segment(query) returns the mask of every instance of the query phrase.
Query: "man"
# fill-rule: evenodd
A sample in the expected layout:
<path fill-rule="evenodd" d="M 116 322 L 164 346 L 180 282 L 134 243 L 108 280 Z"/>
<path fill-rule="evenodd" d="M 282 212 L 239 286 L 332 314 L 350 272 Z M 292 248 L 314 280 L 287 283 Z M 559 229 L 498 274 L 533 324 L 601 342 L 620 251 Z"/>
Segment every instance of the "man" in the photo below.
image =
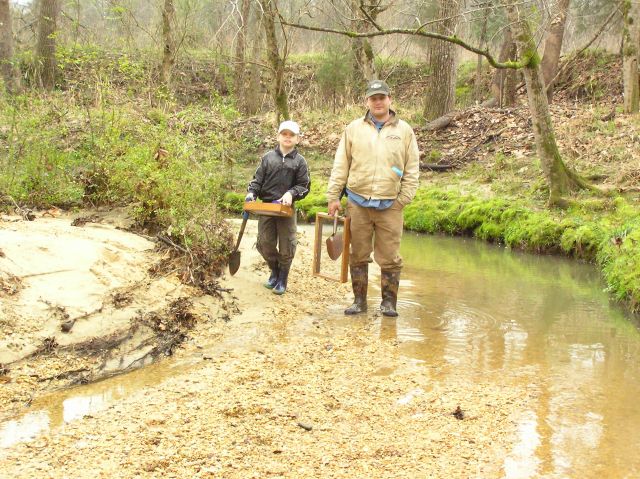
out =
<path fill-rule="evenodd" d="M 347 214 L 350 218 L 351 245 L 350 268 L 354 298 L 353 304 L 344 311 L 348 315 L 365 312 L 367 308 L 368 264 L 372 253 L 382 272 L 381 280 L 382 300 L 380 307 L 383 315 L 395 317 L 402 260 L 399 250 L 403 227 L 403 208 L 412 201 L 418 187 L 419 173 L 419 153 L 415 135 L 411 127 L 397 117 L 391 106 L 390 88 L 383 80 L 369 81 L 365 96 L 368 111 L 364 117 L 355 120 L 346 127 L 337 150 L 327 192 L 329 215 L 337 214 L 340 208 L 340 194 L 345 186 L 348 198 Z"/>

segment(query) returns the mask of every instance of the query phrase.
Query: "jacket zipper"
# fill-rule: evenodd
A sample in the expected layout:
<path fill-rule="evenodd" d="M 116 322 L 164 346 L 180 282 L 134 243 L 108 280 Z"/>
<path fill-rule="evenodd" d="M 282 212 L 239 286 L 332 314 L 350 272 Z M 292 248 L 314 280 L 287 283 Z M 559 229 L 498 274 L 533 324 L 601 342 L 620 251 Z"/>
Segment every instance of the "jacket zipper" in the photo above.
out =
<path fill-rule="evenodd" d="M 373 177 L 372 176 L 371 189 L 371 193 L 375 192 L 374 191 L 374 188 L 375 180 L 378 170 L 378 155 L 380 138 L 381 130 L 385 127 L 384 123 L 380 129 L 377 128 L 375 124 L 373 124 L 373 126 L 376 130 L 377 132 L 376 147 L 376 166 Z M 371 199 L 371 194 L 369 199 L 370 201 Z"/>

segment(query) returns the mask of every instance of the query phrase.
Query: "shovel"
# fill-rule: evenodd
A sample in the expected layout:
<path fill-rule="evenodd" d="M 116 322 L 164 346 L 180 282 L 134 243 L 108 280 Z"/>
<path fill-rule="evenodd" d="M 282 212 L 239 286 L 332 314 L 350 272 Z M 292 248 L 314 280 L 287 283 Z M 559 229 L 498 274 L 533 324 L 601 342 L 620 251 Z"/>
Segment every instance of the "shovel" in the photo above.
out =
<path fill-rule="evenodd" d="M 232 276 L 237 272 L 240 266 L 240 261 L 241 257 L 240 252 L 238 249 L 244 232 L 249 215 L 248 211 L 243 211 L 243 219 L 237 241 L 234 250 L 230 254 L 228 258 L 229 271 Z"/>
<path fill-rule="evenodd" d="M 343 233 L 337 233 L 338 213 L 337 215 L 337 211 L 334 217 L 333 232 L 327 239 L 326 244 L 327 252 L 330 259 L 334 261 L 338 259 L 342 253 L 343 249 Z"/>

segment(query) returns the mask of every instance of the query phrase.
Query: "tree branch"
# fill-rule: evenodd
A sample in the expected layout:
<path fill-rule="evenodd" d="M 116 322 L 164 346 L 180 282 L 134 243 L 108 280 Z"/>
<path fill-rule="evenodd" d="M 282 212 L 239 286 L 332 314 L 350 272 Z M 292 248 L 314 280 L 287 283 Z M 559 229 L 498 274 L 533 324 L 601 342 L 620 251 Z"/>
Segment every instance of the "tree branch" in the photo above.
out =
<path fill-rule="evenodd" d="M 526 67 L 531 59 L 527 57 L 521 61 L 515 61 L 499 62 L 488 51 L 470 45 L 455 35 L 451 36 L 422 30 L 424 24 L 415 29 L 398 28 L 384 29 L 371 32 L 356 32 L 343 30 L 339 30 L 294 23 L 289 23 L 281 17 L 281 23 L 290 27 L 314 31 L 343 35 L 352 38 L 363 38 L 389 35 L 394 34 L 415 35 L 429 38 L 433 38 L 455 44 L 465 49 L 474 53 L 485 57 L 490 65 L 498 69 L 520 69 Z"/>
<path fill-rule="evenodd" d="M 363 5 L 360 5 L 360 10 L 365 16 L 370 23 L 379 31 L 383 31 L 383 28 L 379 26 L 375 20 L 372 17 L 366 10 Z"/>

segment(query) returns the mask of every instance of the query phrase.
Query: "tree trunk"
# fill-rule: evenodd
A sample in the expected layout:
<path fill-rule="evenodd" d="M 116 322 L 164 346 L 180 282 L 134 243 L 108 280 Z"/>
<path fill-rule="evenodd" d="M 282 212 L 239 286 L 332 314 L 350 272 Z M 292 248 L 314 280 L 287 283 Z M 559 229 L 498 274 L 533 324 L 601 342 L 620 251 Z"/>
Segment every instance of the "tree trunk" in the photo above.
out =
<path fill-rule="evenodd" d="M 170 87 L 172 73 L 172 69 L 175 62 L 176 48 L 174 36 L 175 14 L 175 10 L 173 0 L 164 0 L 164 4 L 162 12 L 162 24 L 163 50 L 162 61 L 160 71 L 160 82 L 168 88 Z"/>
<path fill-rule="evenodd" d="M 257 114 L 262 108 L 263 95 L 261 85 L 261 71 L 256 62 L 251 62 L 248 66 L 247 70 L 248 70 L 247 88 L 243 99 L 243 103 L 247 113 L 250 114 Z M 258 30 L 252 40 L 253 42 L 251 56 L 253 58 L 259 58 L 262 47 L 262 36 Z"/>
<path fill-rule="evenodd" d="M 477 55 L 476 74 L 474 85 L 474 101 L 477 105 L 480 101 L 481 97 L 481 90 L 482 68 L 483 59 L 482 55 Z M 486 42 L 486 35 L 488 19 L 489 11 L 488 9 L 485 9 L 483 13 L 481 32 L 479 42 L 480 40 L 480 47 L 484 47 Z"/>
<path fill-rule="evenodd" d="M 557 7 L 558 11 L 552 22 L 545 42 L 544 53 L 541 66 L 544 82 L 546 86 L 548 102 L 552 102 L 553 92 L 553 85 L 549 83 L 554 79 L 558 71 L 558 66 L 561 52 L 566 21 L 569 9 L 570 0 L 558 0 Z"/>
<path fill-rule="evenodd" d="M 9 93 L 17 92 L 20 86 L 20 79 L 18 69 L 14 66 L 13 51 L 13 39 L 12 22 L 10 4 L 9 0 L 0 0 L 0 73 L 4 82 L 5 88 Z"/>
<path fill-rule="evenodd" d="M 246 110 L 245 93 L 246 69 L 245 59 L 248 28 L 251 9 L 251 5 L 250 0 L 242 0 L 240 15 L 240 27 L 238 32 L 235 55 L 236 59 L 234 84 L 235 96 L 239 105 L 241 105 L 243 110 Z"/>
<path fill-rule="evenodd" d="M 428 65 L 430 75 L 427 80 L 425 91 L 424 116 L 426 121 L 430 121 L 440 117 L 454 109 L 455 105 L 456 67 L 456 46 L 452 43 L 433 39 L 428 42 L 429 56 Z M 443 19 L 435 25 L 434 31 L 446 35 L 454 35 L 458 21 L 457 15 L 461 4 L 456 0 L 438 0 L 439 5 L 437 18 Z"/>
<path fill-rule="evenodd" d="M 623 38 L 623 74 L 624 96 L 624 113 L 637 113 L 639 109 L 640 90 L 638 70 L 638 59 L 640 52 L 640 27 L 637 22 L 640 22 L 640 8 L 635 0 L 624 0 L 622 5 L 624 21 Z"/>
<path fill-rule="evenodd" d="M 55 87 L 57 66 L 55 57 L 56 49 L 56 26 L 58 10 L 58 0 L 41 0 L 38 21 L 38 36 L 36 50 L 36 59 L 37 63 L 36 68 L 38 81 L 41 87 L 47 89 L 51 90 Z"/>
<path fill-rule="evenodd" d="M 76 18 L 74 22 L 74 39 L 75 43 L 79 43 L 79 33 L 81 22 L 81 11 L 82 13 L 81 4 L 81 0 L 75 0 L 76 14 Z"/>
<path fill-rule="evenodd" d="M 360 78 L 369 81 L 377 78 L 377 74 L 375 68 L 373 49 L 369 41 L 364 38 L 355 38 L 352 43 L 354 56 L 354 68 Z"/>
<path fill-rule="evenodd" d="M 494 74 L 491 86 L 491 94 L 494 100 L 491 104 L 497 104 L 499 107 L 515 105 L 516 96 L 517 72 L 510 69 L 497 69 Z M 509 60 L 515 60 L 517 52 L 515 43 L 510 29 L 506 27 L 498 61 L 505 62 Z"/>
<path fill-rule="evenodd" d="M 288 107 L 288 99 L 286 90 L 284 87 L 284 75 L 286 52 L 281 56 L 279 50 L 275 27 L 275 20 L 277 13 L 277 7 L 274 2 L 276 0 L 265 0 L 262 2 L 264 13 L 263 23 L 264 27 L 268 58 L 272 72 L 272 93 L 274 102 L 276 109 L 276 119 L 278 123 L 282 119 L 288 120 L 290 117 Z"/>
<path fill-rule="evenodd" d="M 375 67 L 375 58 L 370 41 L 366 38 L 354 38 L 352 41 L 352 49 L 354 57 L 354 70 L 358 79 L 367 82 L 377 78 L 377 73 Z M 351 0 L 351 13 L 352 17 L 351 26 L 353 31 L 363 33 L 370 30 L 371 26 L 370 22 L 362 18 L 364 15 L 360 8 L 366 8 L 369 16 L 375 21 L 379 12 L 376 5 L 364 4 L 364 0 Z"/>
<path fill-rule="evenodd" d="M 538 155 L 549 190 L 549 205 L 560 205 L 564 204 L 563 196 L 572 191 L 582 188 L 589 188 L 588 184 L 574 172 L 567 167 L 563 161 L 557 144 L 548 105 L 544 83 L 540 67 L 540 60 L 531 28 L 525 17 L 521 16 L 514 5 L 506 5 L 510 26 L 518 51 L 521 60 L 528 60 L 528 65 L 523 70 L 526 84 L 529 107 Z"/>

